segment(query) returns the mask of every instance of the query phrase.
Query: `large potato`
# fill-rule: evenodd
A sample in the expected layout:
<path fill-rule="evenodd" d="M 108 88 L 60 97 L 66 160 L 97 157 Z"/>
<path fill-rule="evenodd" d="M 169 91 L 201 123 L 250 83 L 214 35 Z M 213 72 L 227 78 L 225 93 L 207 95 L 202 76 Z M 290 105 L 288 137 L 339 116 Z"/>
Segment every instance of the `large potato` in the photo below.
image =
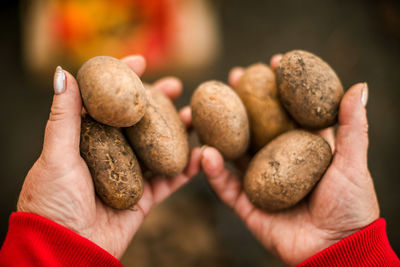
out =
<path fill-rule="evenodd" d="M 172 102 L 159 90 L 149 87 L 146 92 L 148 103 L 144 117 L 136 124 L 126 129 L 126 134 L 140 160 L 153 172 L 170 176 L 174 176 L 182 172 L 188 161 L 189 148 L 188 139 L 185 127 L 178 114 Z"/>
<path fill-rule="evenodd" d="M 84 63 L 78 72 L 77 77 L 84 105 L 88 113 L 96 120 L 101 123 L 116 127 L 127 127 L 131 126 L 140 120 L 145 113 L 146 101 L 144 88 L 142 83 L 136 74 L 123 62 L 114 58 L 105 56 L 99 56 L 91 59 Z"/>
<path fill-rule="evenodd" d="M 245 108 L 237 94 L 228 86 L 221 82 L 215 81 L 209 81 L 201 84 L 196 90 L 192 96 L 191 100 L 192 118 L 192 123 L 202 142 L 218 149 L 226 159 L 234 159 L 243 154 L 247 149 L 249 142 L 249 123 Z"/>
<path fill-rule="evenodd" d="M 329 127 L 336 123 L 339 106 L 342 97 L 344 93 L 342 85 L 337 75 L 327 63 L 318 57 L 308 52 L 299 50 L 295 50 L 285 54 L 276 69 L 276 75 L 278 88 L 282 103 L 291 115 L 302 127 L 318 129 Z"/>
<path fill-rule="evenodd" d="M 251 202 L 260 208 L 272 211 L 276 211 L 288 208 L 294 205 L 304 198 L 312 189 L 322 176 L 331 162 L 332 154 L 329 144 L 322 138 L 318 136 L 302 130 L 294 130 L 283 134 L 273 140 L 256 154 L 252 160 L 246 173 L 244 179 L 244 189 Z"/>
<path fill-rule="evenodd" d="M 267 65 L 261 63 L 257 63 L 250 66 L 245 70 L 238 83 L 235 90 L 245 105 L 249 119 L 251 132 L 251 141 L 253 149 L 256 151 L 260 149 L 264 146 L 271 140 L 280 134 L 294 128 L 295 124 L 281 104 L 279 98 L 278 91 L 276 86 L 275 75 Z"/>
<path fill-rule="evenodd" d="M 142 195 L 143 191 L 143 183 L 141 170 L 138 162 L 130 146 L 120 130 L 110 126 L 103 125 L 95 121 L 86 114 L 82 118 L 81 133 L 80 150 L 81 154 L 88 166 L 94 182 L 96 191 L 99 197 L 109 206 L 118 209 L 126 209 L 131 208 L 138 202 Z"/>

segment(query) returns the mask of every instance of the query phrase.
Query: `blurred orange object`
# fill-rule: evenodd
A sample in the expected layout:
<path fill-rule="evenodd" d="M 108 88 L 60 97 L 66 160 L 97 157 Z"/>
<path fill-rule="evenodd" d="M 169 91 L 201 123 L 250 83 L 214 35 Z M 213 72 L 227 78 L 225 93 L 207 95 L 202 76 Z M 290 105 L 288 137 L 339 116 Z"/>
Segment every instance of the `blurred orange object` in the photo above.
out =
<path fill-rule="evenodd" d="M 148 62 L 148 69 L 152 72 L 159 72 L 167 69 L 185 67 L 201 67 L 212 61 L 216 54 L 218 46 L 218 29 L 214 14 L 206 0 L 100 0 L 39 0 L 32 3 L 28 8 L 27 16 L 24 16 L 24 40 L 27 63 L 31 70 L 38 72 L 46 72 L 60 64 L 75 69 L 88 59 L 98 55 L 110 55 L 118 58 L 131 54 L 143 54 Z M 202 45 L 200 49 L 195 48 Z"/>

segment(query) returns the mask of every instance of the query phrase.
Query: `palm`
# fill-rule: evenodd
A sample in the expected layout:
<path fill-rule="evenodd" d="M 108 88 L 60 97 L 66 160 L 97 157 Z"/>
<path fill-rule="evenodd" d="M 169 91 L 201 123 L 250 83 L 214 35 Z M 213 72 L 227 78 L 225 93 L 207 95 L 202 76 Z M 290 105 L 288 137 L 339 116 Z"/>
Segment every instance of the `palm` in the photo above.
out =
<path fill-rule="evenodd" d="M 253 233 L 267 249 L 278 255 L 283 261 L 289 264 L 296 264 L 302 261 L 321 250 L 338 241 L 377 219 L 379 210 L 371 179 L 361 179 L 361 177 L 369 176 L 368 169 L 360 170 L 352 168 L 351 164 L 343 165 L 344 158 L 338 150 L 331 165 L 319 183 L 309 196 L 293 208 L 279 212 L 273 213 L 266 212 L 255 207 L 248 199 L 237 176 L 223 167 L 223 159 L 215 149 L 209 148 L 204 153 L 202 164 L 210 183 L 221 199 L 239 215 Z M 353 206 L 357 204 L 357 210 Z"/>
<path fill-rule="evenodd" d="M 144 184 L 144 193 L 134 210 L 116 210 L 107 206 L 96 196 L 90 172 L 84 160 L 76 153 L 71 152 L 69 157 L 65 157 L 65 163 L 61 166 L 47 162 L 41 157 L 32 168 L 26 178 L 26 182 L 22 191 L 18 205 L 18 211 L 34 212 L 65 226 L 90 240 L 109 251 L 113 256 L 120 257 L 125 250 L 134 234 L 153 205 L 163 200 L 184 184 L 198 172 L 198 162 L 200 153 L 199 149 L 195 149 L 192 153 L 191 161 L 185 172 L 173 178 L 159 177 L 154 177 Z M 35 195 L 35 201 L 28 201 L 27 194 Z M 46 187 L 34 185 L 46 184 Z M 46 173 L 42 173 L 45 168 Z"/>
<path fill-rule="evenodd" d="M 144 181 L 144 189 L 143 196 L 133 210 L 116 210 L 107 206 L 94 194 L 92 185 L 85 192 L 93 192 L 90 196 L 90 203 L 94 203 L 87 212 L 87 229 L 91 232 L 87 235 L 80 233 L 87 237 L 102 247 L 106 248 L 113 255 L 119 258 L 126 249 L 133 236 L 140 226 L 153 205 L 162 201 L 184 184 L 198 172 L 195 161 L 198 161 L 199 149 L 193 151 L 191 161 L 185 172 L 173 178 L 159 177 L 153 177 L 148 181 Z M 92 178 L 89 176 L 84 178 L 89 179 L 89 185 Z"/>
<path fill-rule="evenodd" d="M 244 219 L 249 227 L 253 232 L 267 248 L 271 248 L 280 257 L 287 263 L 292 264 L 298 263 L 312 255 L 347 236 L 375 220 L 375 214 L 369 212 L 370 207 L 376 199 L 372 198 L 367 198 L 364 193 L 368 186 L 373 184 L 357 185 L 350 181 L 353 176 L 361 176 L 362 174 L 352 173 L 344 173 L 340 170 L 339 166 L 335 165 L 335 160 L 311 195 L 292 209 L 274 214 L 268 213 L 254 209 L 253 213 L 247 215 Z M 364 204 L 359 209 L 355 210 L 352 204 L 358 202 Z M 360 216 L 365 214 L 371 214 L 371 217 Z M 244 205 L 253 206 L 250 202 Z"/>
<path fill-rule="evenodd" d="M 67 206 L 73 216 L 72 220 L 64 221 L 57 221 L 61 224 L 73 230 L 79 234 L 91 240 L 100 246 L 107 249 L 114 256 L 119 257 L 126 248 L 130 241 L 130 239 L 137 230 L 143 220 L 144 216 L 141 208 L 138 212 L 130 211 L 122 211 L 116 210 L 105 205 L 95 194 L 91 175 L 86 164 L 80 156 L 76 165 L 72 164 L 71 170 L 68 175 L 64 176 L 66 181 L 69 181 L 69 195 L 65 201 L 74 204 Z M 65 183 L 60 183 L 60 191 L 65 190 Z M 150 208 L 154 203 L 149 203 L 147 204 Z M 138 205 L 144 205 L 140 201 Z"/>

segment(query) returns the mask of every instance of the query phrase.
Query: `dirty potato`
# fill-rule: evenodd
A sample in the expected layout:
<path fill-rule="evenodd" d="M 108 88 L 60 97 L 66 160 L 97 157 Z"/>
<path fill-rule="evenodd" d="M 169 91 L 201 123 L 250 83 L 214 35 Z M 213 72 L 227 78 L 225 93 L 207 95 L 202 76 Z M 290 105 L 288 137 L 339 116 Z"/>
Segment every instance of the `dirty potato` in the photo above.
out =
<path fill-rule="evenodd" d="M 118 209 L 126 209 L 131 208 L 138 202 L 142 195 L 143 191 L 143 183 L 141 170 L 138 162 L 134 154 L 127 141 L 119 129 L 98 123 L 87 115 L 82 115 L 80 152 L 88 167 L 92 176 L 97 194 L 106 205 Z"/>
<path fill-rule="evenodd" d="M 318 57 L 308 52 L 299 50 L 294 50 L 285 54 L 276 69 L 276 75 L 278 88 L 282 103 L 294 119 L 302 126 L 306 128 L 321 129 L 334 125 L 336 123 L 339 106 L 342 97 L 344 93 L 342 85 L 338 77 L 331 67 L 324 61 Z"/>
<path fill-rule="evenodd" d="M 84 106 L 92 118 L 101 123 L 116 127 L 127 127 L 131 126 L 140 120 L 144 114 L 146 106 L 146 101 L 144 88 L 142 83 L 136 74 L 131 70 L 129 66 L 117 59 L 106 56 L 99 56 L 91 59 L 84 63 L 78 72 L 77 77 L 81 93 Z"/>
<path fill-rule="evenodd" d="M 258 207 L 271 211 L 277 211 L 288 208 L 294 205 L 304 198 L 312 189 L 322 176 L 331 162 L 332 154 L 329 144 L 321 137 L 302 130 L 292 130 L 277 137 L 257 153 L 250 163 L 244 178 L 244 189 L 250 201 Z"/>
<path fill-rule="evenodd" d="M 157 89 L 148 86 L 146 89 L 146 94 L 148 101 L 145 115 L 138 123 L 126 129 L 126 134 L 140 160 L 145 164 L 147 168 L 153 172 L 169 176 L 174 176 L 182 172 L 187 164 L 189 151 L 188 137 L 183 123 L 180 118 L 176 109 L 170 99 Z"/>
<path fill-rule="evenodd" d="M 236 93 L 238 94 L 246 108 L 249 119 L 251 134 L 251 145 L 254 151 L 257 151 L 267 144 L 272 139 L 282 133 L 294 128 L 295 124 L 281 104 L 276 86 L 275 75 L 271 69 L 266 64 L 258 63 L 247 67 L 235 88 Z"/>
<path fill-rule="evenodd" d="M 218 81 L 209 81 L 201 84 L 196 90 L 192 96 L 191 100 L 192 118 L 192 124 L 203 143 L 214 147 L 220 151 L 226 159 L 235 159 L 245 152 L 249 143 L 249 123 L 245 108 L 239 97 L 230 87 L 223 83 Z"/>

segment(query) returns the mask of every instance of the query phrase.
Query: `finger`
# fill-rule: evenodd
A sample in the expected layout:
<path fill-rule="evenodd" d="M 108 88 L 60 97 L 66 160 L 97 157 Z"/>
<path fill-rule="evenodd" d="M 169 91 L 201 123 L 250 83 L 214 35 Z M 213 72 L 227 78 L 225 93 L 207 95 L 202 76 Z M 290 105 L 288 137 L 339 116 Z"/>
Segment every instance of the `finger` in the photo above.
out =
<path fill-rule="evenodd" d="M 153 87 L 158 89 L 159 90 L 160 90 L 172 100 L 174 100 L 178 98 L 182 92 L 182 84 L 180 80 L 178 78 L 174 77 L 166 77 L 156 81 L 153 85 Z"/>
<path fill-rule="evenodd" d="M 359 83 L 350 88 L 343 97 L 340 106 L 338 118 L 338 126 L 336 144 L 336 152 L 335 160 L 342 160 L 343 162 L 355 164 L 354 166 L 362 166 L 367 164 L 368 134 L 368 125 L 365 107 L 368 95 L 368 88 L 366 83 Z"/>
<path fill-rule="evenodd" d="M 113 222 L 109 224 L 121 226 L 122 224 L 124 227 L 124 233 L 125 237 L 129 239 L 134 236 L 142 224 L 144 219 L 149 213 L 154 203 L 153 198 L 152 192 L 148 182 L 145 182 L 143 186 L 143 192 L 142 196 L 139 201 L 132 209 L 122 210 L 117 211 L 110 207 L 106 207 L 106 210 L 112 210 L 111 212 L 107 212 L 106 215 L 112 214 L 112 216 L 109 216 L 109 220 Z M 112 254 L 118 258 L 120 258 L 125 249 L 118 250 L 120 254 Z M 99 204 L 104 210 L 104 204 L 101 200 L 96 197 L 96 201 L 100 202 Z"/>
<path fill-rule="evenodd" d="M 313 131 L 313 133 L 318 135 L 325 139 L 327 141 L 331 148 L 333 155 L 335 148 L 335 139 L 333 127 L 331 127 L 321 130 Z"/>
<path fill-rule="evenodd" d="M 225 167 L 222 155 L 214 148 L 210 147 L 207 147 L 203 149 L 201 165 L 209 183 L 221 200 L 232 209 L 247 223 L 255 217 L 254 215 L 258 215 L 259 211 L 255 207 L 249 200 L 242 188 L 239 178 L 234 174 L 229 172 Z"/>
<path fill-rule="evenodd" d="M 215 148 L 211 147 L 207 147 L 203 149 L 201 162 L 201 166 L 206 176 L 209 183 L 216 193 L 221 199 L 227 205 L 232 208 L 234 207 L 240 193 L 242 191 L 241 188 L 240 182 L 237 176 L 227 170 L 224 165 L 224 161 L 222 155 Z"/>
<path fill-rule="evenodd" d="M 132 56 L 128 56 L 121 59 L 121 61 L 128 65 L 139 77 L 144 73 L 146 66 L 146 61 L 144 57 L 140 55 L 130 55 Z"/>
<path fill-rule="evenodd" d="M 198 174 L 198 173 L 200 170 L 200 163 L 202 155 L 202 148 L 196 147 L 198 148 L 194 148 L 191 154 L 190 160 L 189 163 L 184 172 L 185 176 L 191 178 Z"/>
<path fill-rule="evenodd" d="M 80 128 L 81 124 L 81 113 L 82 105 L 80 92 L 76 81 L 74 77 L 66 71 L 62 70 L 62 67 L 57 67 L 54 77 L 54 95 L 49 118 L 46 126 L 42 156 L 49 160 L 59 161 L 66 156 L 79 153 Z"/>
<path fill-rule="evenodd" d="M 180 110 L 179 115 L 181 119 L 184 123 L 187 129 L 188 128 L 191 126 L 192 117 L 191 113 L 191 109 L 190 106 L 186 106 Z"/>
<path fill-rule="evenodd" d="M 240 79 L 244 72 L 244 68 L 240 67 L 236 67 L 232 68 L 228 76 L 228 81 L 230 86 L 235 87 Z"/>
<path fill-rule="evenodd" d="M 170 178 L 163 177 L 161 176 L 157 177 L 153 177 L 151 181 L 151 185 L 153 193 L 155 203 L 159 203 L 164 200 L 177 190 L 180 188 L 199 172 L 200 167 L 201 153 L 201 148 L 195 148 L 192 152 L 190 158 L 189 163 L 184 172 L 174 177 Z"/>
<path fill-rule="evenodd" d="M 278 65 L 281 60 L 283 55 L 281 54 L 277 54 L 273 56 L 272 55 L 270 62 L 270 68 L 274 71 L 275 69 Z"/>

